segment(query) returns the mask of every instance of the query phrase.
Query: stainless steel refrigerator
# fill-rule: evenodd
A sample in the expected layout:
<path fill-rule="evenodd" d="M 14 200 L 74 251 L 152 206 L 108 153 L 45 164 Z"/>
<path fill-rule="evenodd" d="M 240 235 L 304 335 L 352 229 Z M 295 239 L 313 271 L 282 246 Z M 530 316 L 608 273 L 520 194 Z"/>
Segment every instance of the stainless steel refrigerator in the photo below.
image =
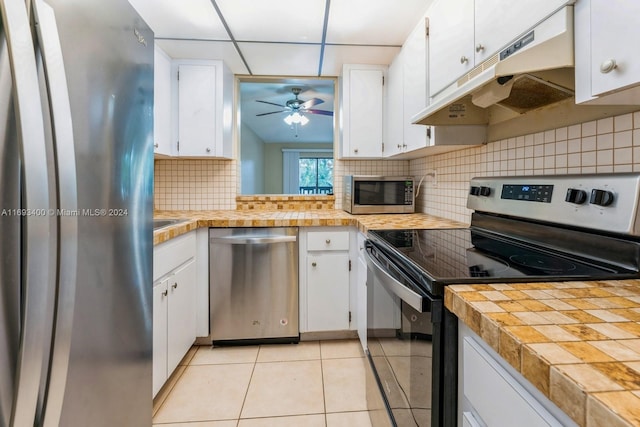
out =
<path fill-rule="evenodd" d="M 153 187 L 153 34 L 126 0 L 0 0 L 0 426 L 147 426 L 151 424 L 152 201 Z"/>

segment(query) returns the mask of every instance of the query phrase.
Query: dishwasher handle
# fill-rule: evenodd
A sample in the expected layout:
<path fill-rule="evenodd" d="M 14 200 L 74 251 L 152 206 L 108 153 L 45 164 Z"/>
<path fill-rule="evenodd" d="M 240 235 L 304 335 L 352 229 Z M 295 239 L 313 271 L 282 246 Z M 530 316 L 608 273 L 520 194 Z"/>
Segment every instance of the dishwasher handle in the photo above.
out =
<path fill-rule="evenodd" d="M 257 236 L 253 237 L 247 236 L 229 236 L 227 237 L 214 237 L 210 238 L 210 243 L 214 243 L 238 245 L 267 244 L 294 242 L 297 240 L 297 236 Z"/>

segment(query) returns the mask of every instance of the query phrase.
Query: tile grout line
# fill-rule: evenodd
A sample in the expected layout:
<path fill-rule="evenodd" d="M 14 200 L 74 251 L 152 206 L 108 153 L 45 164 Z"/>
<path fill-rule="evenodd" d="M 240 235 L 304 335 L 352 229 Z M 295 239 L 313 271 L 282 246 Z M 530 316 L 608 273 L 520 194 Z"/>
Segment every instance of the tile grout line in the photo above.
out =
<path fill-rule="evenodd" d="M 325 427 L 327 427 L 327 415 L 326 398 L 326 394 L 324 378 L 324 360 L 322 356 L 322 345 L 321 341 L 318 341 L 320 358 L 321 377 L 321 381 L 323 398 L 324 421 L 324 423 Z"/>
<path fill-rule="evenodd" d="M 178 374 L 173 383 L 166 392 L 164 397 L 161 401 L 156 411 L 154 411 L 152 406 L 152 425 L 153 423 L 153 419 L 160 411 L 166 402 L 172 391 L 178 383 L 180 379 L 186 371 L 187 367 L 192 366 L 191 362 L 200 348 L 199 345 L 195 352 L 194 350 L 192 357 L 188 360 L 186 365 L 181 365 L 179 364 L 177 368 L 180 368 L 180 366 L 184 366 L 184 369 Z M 162 391 L 162 389 L 158 392 Z"/>
<path fill-rule="evenodd" d="M 260 352 L 262 345 L 259 345 L 253 365 L 251 373 L 247 387 L 238 416 L 237 424 L 236 425 L 238 426 L 240 422 L 241 418 L 242 412 L 246 403 L 246 398 L 247 400 L 249 390 L 251 386 L 251 382 L 252 382 L 255 371 L 256 366 L 258 362 L 257 362 Z"/>

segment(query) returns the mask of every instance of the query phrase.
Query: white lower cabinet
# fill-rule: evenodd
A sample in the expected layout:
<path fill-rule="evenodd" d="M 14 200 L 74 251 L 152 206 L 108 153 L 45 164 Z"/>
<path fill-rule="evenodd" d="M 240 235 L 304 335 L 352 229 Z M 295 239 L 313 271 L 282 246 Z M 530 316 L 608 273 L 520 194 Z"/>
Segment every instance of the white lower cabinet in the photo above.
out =
<path fill-rule="evenodd" d="M 153 321 L 152 325 L 153 329 L 152 364 L 153 380 L 152 378 L 153 390 L 153 396 L 155 397 L 167 378 L 167 330 L 168 308 L 168 278 L 157 283 L 153 289 Z"/>
<path fill-rule="evenodd" d="M 154 249 L 153 321 L 153 352 L 152 357 L 153 383 L 152 388 L 154 397 L 162 387 L 194 342 L 196 335 L 196 316 L 195 303 L 196 269 L 195 257 L 196 253 L 196 241 L 195 232 L 191 232 L 158 245 Z"/>
<path fill-rule="evenodd" d="M 365 255 L 365 248 L 364 244 L 366 237 L 363 233 L 357 233 L 357 247 L 358 253 L 356 269 L 356 302 L 355 306 L 356 316 L 356 324 L 358 336 L 362 346 L 363 350 L 367 350 L 367 303 L 368 299 L 367 294 L 367 267 Z"/>
<path fill-rule="evenodd" d="M 349 316 L 349 253 L 330 253 L 326 254 L 307 254 L 307 330 L 312 331 L 348 330 L 350 321 Z"/>
<path fill-rule="evenodd" d="M 497 426 L 546 427 L 577 426 L 571 419 L 496 353 L 463 323 L 459 321 L 459 381 L 458 424 L 464 426 Z"/>
<path fill-rule="evenodd" d="M 350 231 L 348 227 L 314 227 L 300 229 L 300 332 L 312 332 L 345 331 L 351 329 L 350 297 L 351 293 L 350 275 Z"/>
<path fill-rule="evenodd" d="M 195 260 L 190 260 L 185 264 L 178 268 L 171 276 L 168 285 L 168 292 L 167 335 L 167 374 L 170 375 L 193 344 L 195 340 L 196 319 L 195 312 Z"/>

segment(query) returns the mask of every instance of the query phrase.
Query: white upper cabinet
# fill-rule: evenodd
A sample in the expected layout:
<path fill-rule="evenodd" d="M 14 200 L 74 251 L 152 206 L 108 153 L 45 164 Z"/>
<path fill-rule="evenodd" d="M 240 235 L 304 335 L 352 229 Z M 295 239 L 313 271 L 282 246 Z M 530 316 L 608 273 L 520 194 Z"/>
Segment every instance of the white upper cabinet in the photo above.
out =
<path fill-rule="evenodd" d="M 461 77 L 498 52 L 563 6 L 571 2 L 566 0 L 437 0 L 427 12 L 429 20 L 429 96 L 434 97 Z"/>
<path fill-rule="evenodd" d="M 387 105 L 385 118 L 384 137 L 384 156 L 386 157 L 401 153 L 405 144 L 403 124 L 404 118 L 404 53 L 402 50 L 390 65 L 388 70 L 387 87 Z"/>
<path fill-rule="evenodd" d="M 232 106 L 233 98 L 233 76 L 222 61 L 194 61 L 189 63 L 177 63 L 178 75 L 178 135 L 177 154 L 181 157 L 204 157 L 233 158 L 232 124 L 233 112 Z"/>
<path fill-rule="evenodd" d="M 167 54 L 154 44 L 154 155 L 167 156 L 172 155 L 171 132 L 171 60 Z"/>
<path fill-rule="evenodd" d="M 575 7 L 575 27 L 576 31 L 575 42 L 576 72 L 576 103 L 594 100 L 598 104 L 637 104 L 640 97 L 640 62 L 634 42 L 640 38 L 640 27 L 637 22 L 640 15 L 640 2 L 623 0 L 580 0 Z"/>
<path fill-rule="evenodd" d="M 486 142 L 486 126 L 454 126 L 434 127 L 412 124 L 412 117 L 428 105 L 427 72 L 428 47 L 427 42 L 427 20 L 422 17 L 404 44 L 402 50 L 389 67 L 387 90 L 387 110 L 385 132 L 385 158 L 408 159 L 460 149 Z"/>
<path fill-rule="evenodd" d="M 434 96 L 473 68 L 474 54 L 474 0 L 437 0 L 428 11 L 429 25 L 429 86 L 430 96 Z"/>
<path fill-rule="evenodd" d="M 411 118 L 428 105 L 427 81 L 427 54 L 426 21 L 423 16 L 406 41 L 402 48 L 403 68 L 403 115 L 404 151 L 410 151 L 426 146 L 426 127 L 422 125 L 411 124 Z"/>
<path fill-rule="evenodd" d="M 427 106 L 427 75 L 426 58 L 427 54 L 426 37 L 426 21 L 422 17 L 389 67 L 387 83 L 387 108 L 384 145 L 384 156 L 388 157 L 410 152 L 419 148 L 425 147 L 427 143 L 426 126 L 411 124 L 411 118 Z"/>
<path fill-rule="evenodd" d="M 381 158 L 383 149 L 384 93 L 384 79 L 387 72 L 387 66 L 379 65 L 364 65 L 344 64 L 343 73 L 340 80 L 341 88 L 341 107 L 340 124 L 341 150 L 342 158 Z"/>

